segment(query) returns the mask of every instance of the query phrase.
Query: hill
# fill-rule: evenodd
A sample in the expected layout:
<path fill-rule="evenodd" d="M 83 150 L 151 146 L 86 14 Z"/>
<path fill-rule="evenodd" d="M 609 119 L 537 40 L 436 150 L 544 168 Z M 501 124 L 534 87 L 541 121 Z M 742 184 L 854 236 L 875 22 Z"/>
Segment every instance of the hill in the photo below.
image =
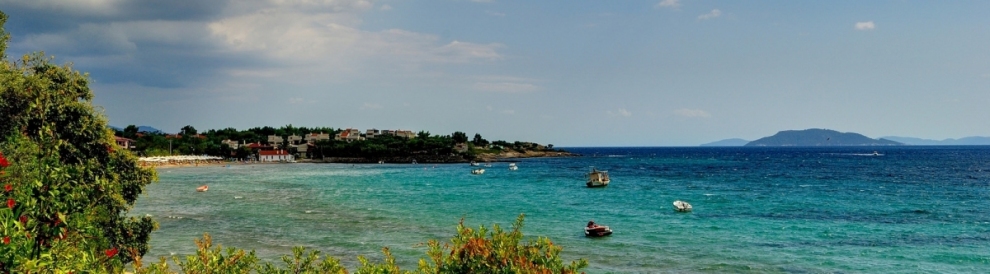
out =
<path fill-rule="evenodd" d="M 726 147 L 739 146 L 743 146 L 750 142 L 750 141 L 738 138 L 732 138 L 730 139 L 726 139 L 718 141 L 717 141 L 699 145 L 705 147 Z"/>
<path fill-rule="evenodd" d="M 772 136 L 761 138 L 745 145 L 748 146 L 891 146 L 904 145 L 901 143 L 884 139 L 873 139 L 857 133 L 845 133 L 832 130 L 822 129 L 808 129 L 804 130 L 796 130 L 782 131 Z"/>
<path fill-rule="evenodd" d="M 942 140 L 936 140 L 907 137 L 887 136 L 882 138 L 899 142 L 909 145 L 917 145 L 924 146 L 928 145 L 933 146 L 940 146 L 969 145 L 990 145 L 990 137 L 985 137 L 975 136 L 956 139 L 951 138 Z"/>

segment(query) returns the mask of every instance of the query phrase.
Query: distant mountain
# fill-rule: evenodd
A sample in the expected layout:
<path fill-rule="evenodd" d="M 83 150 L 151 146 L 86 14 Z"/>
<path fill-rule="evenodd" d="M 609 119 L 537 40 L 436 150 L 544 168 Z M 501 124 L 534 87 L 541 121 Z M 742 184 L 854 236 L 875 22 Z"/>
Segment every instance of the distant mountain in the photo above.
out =
<path fill-rule="evenodd" d="M 149 126 L 138 126 L 138 132 L 156 133 L 156 132 L 160 133 L 164 133 L 164 132 L 156 128 Z M 112 129 L 116 131 L 122 131 L 125 127 L 108 126 Z"/>
<path fill-rule="evenodd" d="M 762 138 L 748 143 L 746 146 L 891 146 L 904 145 L 901 143 L 884 139 L 873 139 L 857 133 L 844 133 L 832 130 L 822 129 L 808 129 L 804 130 L 796 130 L 782 131 L 772 136 Z"/>
<path fill-rule="evenodd" d="M 138 126 L 138 132 L 156 133 L 156 132 L 160 133 L 164 133 L 164 132 L 156 128 L 149 126 Z"/>
<path fill-rule="evenodd" d="M 937 146 L 944 145 L 990 145 L 990 137 L 981 137 L 977 136 L 954 139 L 951 138 L 942 140 L 920 139 L 922 138 L 905 137 L 889 136 L 883 138 L 903 143 L 907 145 L 918 145 L 922 146 L 929 145 Z"/>
<path fill-rule="evenodd" d="M 733 138 L 729 139 L 726 139 L 714 142 L 699 145 L 705 147 L 724 147 L 739 146 L 743 146 L 750 142 L 750 141 L 738 138 Z"/>

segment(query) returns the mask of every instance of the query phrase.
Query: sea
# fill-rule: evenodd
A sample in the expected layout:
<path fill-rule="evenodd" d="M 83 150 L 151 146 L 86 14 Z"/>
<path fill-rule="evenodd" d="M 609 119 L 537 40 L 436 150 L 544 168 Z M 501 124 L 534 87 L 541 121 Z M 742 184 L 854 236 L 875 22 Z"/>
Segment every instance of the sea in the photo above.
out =
<path fill-rule="evenodd" d="M 470 164 L 263 164 L 159 169 L 159 182 L 148 186 L 130 213 L 135 216 L 152 215 L 161 225 L 152 235 L 146 262 L 168 255 L 182 258 L 195 253 L 194 240 L 209 232 L 215 244 L 256 251 L 261 260 L 281 264 L 280 258 L 299 245 L 339 259 L 353 272 L 361 255 L 379 263 L 387 246 L 403 270 L 415 270 L 419 259 L 427 257 L 424 243 L 432 239 L 447 241 L 455 234 L 458 222 L 473 227 L 498 225 L 507 230 L 520 214 L 526 216 L 522 230 L 528 241 L 544 236 L 563 248 L 561 255 L 566 262 L 583 258 L 589 262 L 586 273 L 990 273 L 990 146 L 905 147 L 637 147 L 565 148 L 581 157 L 515 159 L 491 164 L 482 175 L 472 175 Z M 610 172 L 611 183 L 605 188 L 586 188 L 586 176 L 592 167 Z M 586 238 L 582 230 L 589 220 L 612 227 L 614 235 L 598 238 Z M 694 205 L 690 213 L 675 212 L 672 202 L 680 199 Z M 208 192 L 195 192 L 196 186 L 209 185 Z M 517 163 L 519 170 L 508 170 L 509 162 Z"/>

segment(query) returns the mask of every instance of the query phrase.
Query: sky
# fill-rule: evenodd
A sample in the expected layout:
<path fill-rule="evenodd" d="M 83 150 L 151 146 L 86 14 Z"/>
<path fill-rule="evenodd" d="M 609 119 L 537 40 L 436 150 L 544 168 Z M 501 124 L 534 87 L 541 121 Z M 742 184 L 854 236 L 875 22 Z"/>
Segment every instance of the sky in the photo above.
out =
<path fill-rule="evenodd" d="M 7 54 L 12 58 L 39 50 L 90 75 L 95 101 L 114 126 L 149 125 L 172 133 L 189 124 L 200 130 L 268 126 L 403 129 L 446 135 L 458 131 L 492 140 L 528 141 L 559 146 L 692 146 L 729 138 L 753 140 L 784 130 L 821 128 L 860 133 L 869 137 L 898 136 L 939 139 L 990 135 L 990 15 L 990 1 L 739 1 L 661 0 L 642 1 L 370 0 L 0 0 L 0 9 L 10 17 L 5 28 L 12 35 Z"/>

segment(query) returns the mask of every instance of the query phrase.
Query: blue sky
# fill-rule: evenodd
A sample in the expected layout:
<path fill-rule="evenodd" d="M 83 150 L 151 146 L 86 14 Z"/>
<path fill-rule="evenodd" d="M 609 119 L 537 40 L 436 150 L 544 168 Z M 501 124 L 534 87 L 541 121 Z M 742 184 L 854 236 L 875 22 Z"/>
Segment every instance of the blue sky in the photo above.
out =
<path fill-rule="evenodd" d="M 990 2 L 982 1 L 502 1 L 253 0 L 241 1 L 156 0 L 0 1 L 0 9 L 10 16 L 6 28 L 12 35 L 9 57 L 40 50 L 91 75 L 96 104 L 103 107 L 113 126 L 151 125 L 173 133 L 186 124 L 198 129 L 289 125 L 425 130 L 435 134 L 478 133 L 491 140 L 522 140 L 566 146 L 691 146 L 728 138 L 757 139 L 783 130 L 822 128 L 861 133 L 870 137 L 903 136 L 937 139 L 990 135 L 990 16 Z"/>

